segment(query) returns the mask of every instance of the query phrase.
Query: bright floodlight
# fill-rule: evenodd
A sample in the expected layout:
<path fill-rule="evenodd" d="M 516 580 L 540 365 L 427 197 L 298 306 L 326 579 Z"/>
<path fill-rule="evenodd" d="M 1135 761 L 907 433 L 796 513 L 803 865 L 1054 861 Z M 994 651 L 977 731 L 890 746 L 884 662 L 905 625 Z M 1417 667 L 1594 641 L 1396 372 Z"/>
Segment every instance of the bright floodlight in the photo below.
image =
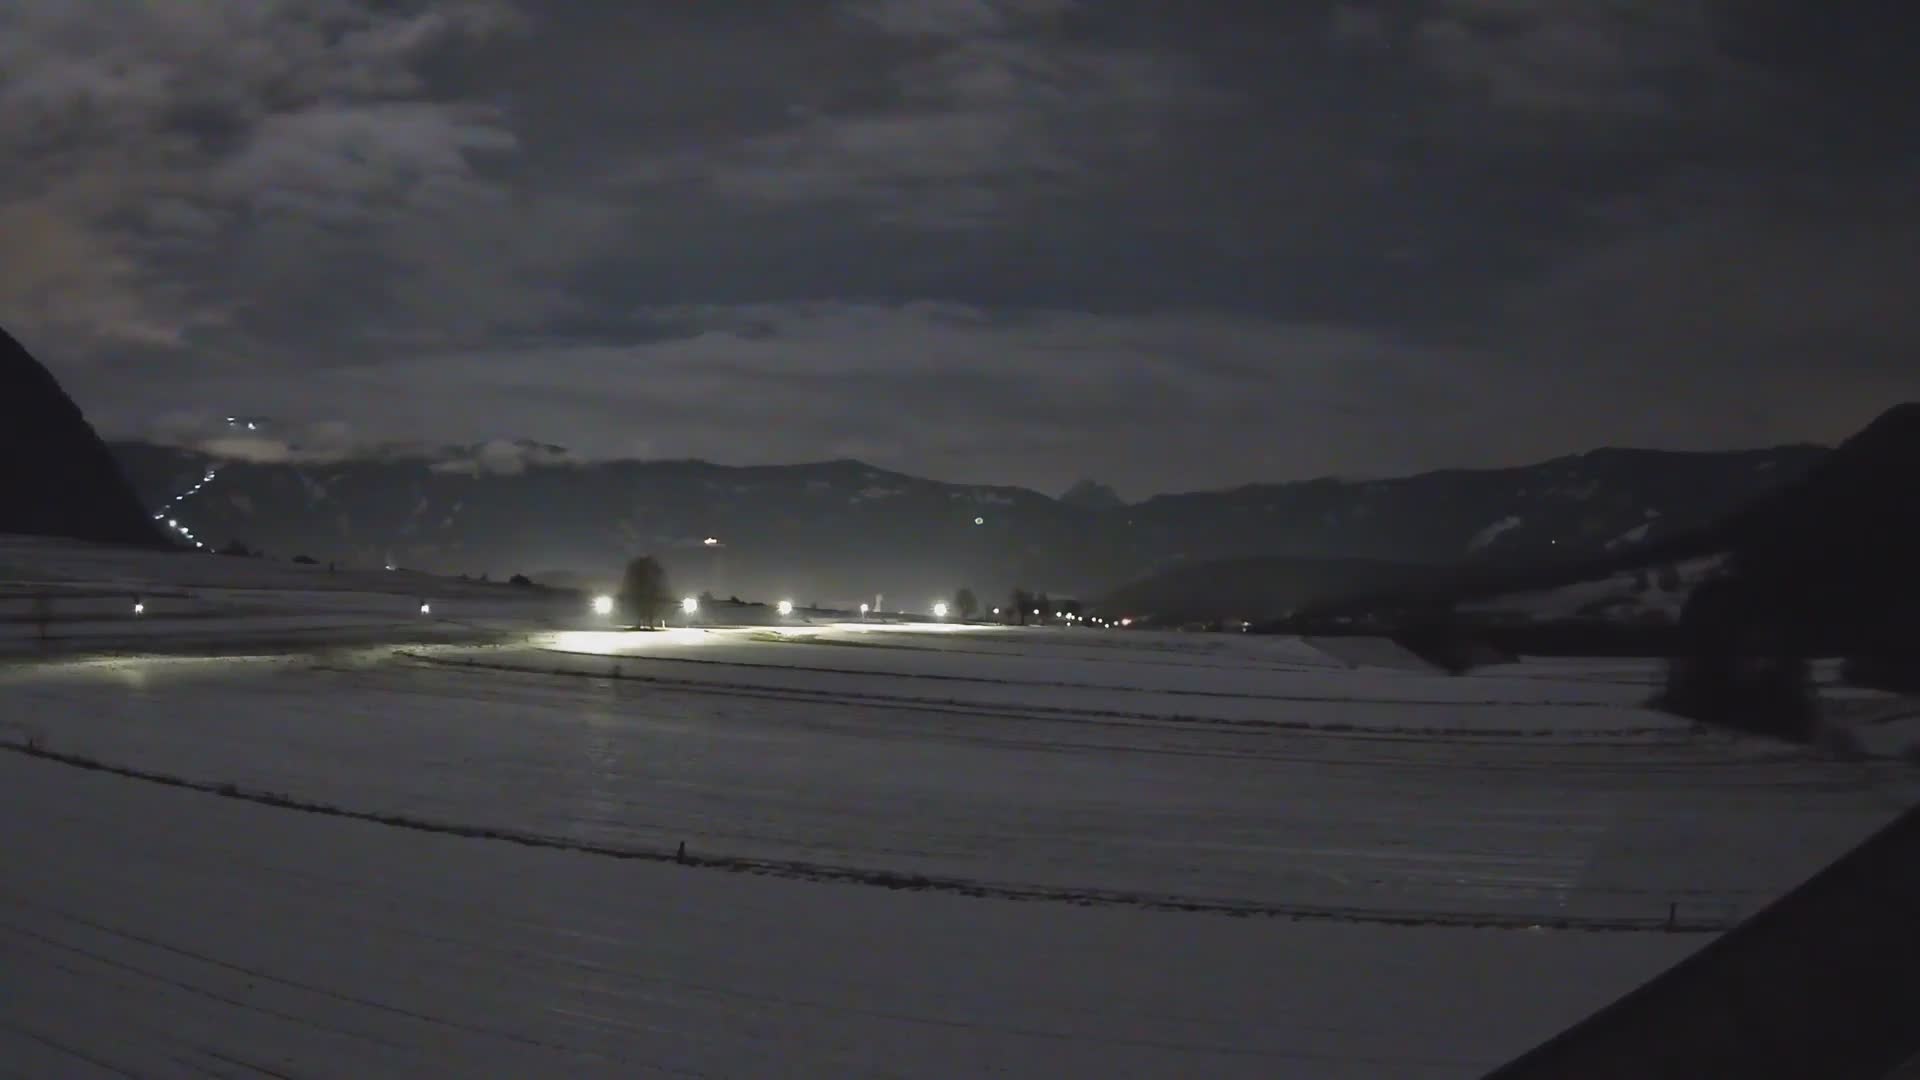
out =
<path fill-rule="evenodd" d="M 778 602 L 777 609 L 778 613 L 782 616 L 788 616 L 792 614 L 795 606 L 791 600 L 782 600 Z"/>
<path fill-rule="evenodd" d="M 592 610 L 597 615 L 605 616 L 612 614 L 614 607 L 614 597 L 607 595 L 595 596 L 592 602 Z"/>
<path fill-rule="evenodd" d="M 696 613 L 699 608 L 699 602 L 697 598 L 693 597 L 685 597 L 681 603 L 682 612 L 690 615 Z"/>
<path fill-rule="evenodd" d="M 943 619 L 947 617 L 949 608 L 947 604 L 943 602 L 938 602 L 933 605 L 933 613 L 935 617 Z"/>

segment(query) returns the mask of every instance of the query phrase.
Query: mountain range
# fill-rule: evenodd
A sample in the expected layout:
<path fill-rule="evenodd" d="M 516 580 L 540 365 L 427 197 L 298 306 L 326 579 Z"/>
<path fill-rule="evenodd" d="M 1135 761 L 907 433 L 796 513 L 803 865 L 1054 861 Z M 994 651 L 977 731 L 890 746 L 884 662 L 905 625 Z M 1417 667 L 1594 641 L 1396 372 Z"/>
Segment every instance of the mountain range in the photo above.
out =
<path fill-rule="evenodd" d="M 655 553 L 681 588 L 810 602 L 855 602 L 883 594 L 886 607 L 914 611 L 966 584 L 990 603 L 1015 585 L 1088 599 L 1135 581 L 1219 560 L 1276 558 L 1424 566 L 1575 561 L 1628 551 L 1691 532 L 1805 474 L 1827 451 L 1813 446 L 1705 453 L 1606 449 L 1516 468 L 1441 471 L 1386 481 L 1327 479 L 1160 496 L 1129 504 L 1089 481 L 1061 500 L 1020 487 L 955 484 L 914 477 L 849 460 L 800 465 L 735 467 L 692 461 L 573 462 L 558 448 L 525 444 L 522 453 L 490 455 L 475 448 L 371 460 L 258 463 L 230 461 L 196 450 L 127 441 L 112 448 L 145 503 L 213 546 L 235 539 L 278 556 L 499 576 L 515 573 L 605 579 L 631 554 Z"/>

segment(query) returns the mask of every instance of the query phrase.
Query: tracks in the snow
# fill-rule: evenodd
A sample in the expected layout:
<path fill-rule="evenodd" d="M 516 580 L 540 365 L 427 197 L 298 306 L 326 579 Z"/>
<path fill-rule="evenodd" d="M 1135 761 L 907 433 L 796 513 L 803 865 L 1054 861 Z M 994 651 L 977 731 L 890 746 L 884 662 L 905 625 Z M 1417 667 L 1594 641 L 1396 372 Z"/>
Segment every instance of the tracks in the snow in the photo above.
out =
<path fill-rule="evenodd" d="M 1557 913 L 1362 908 L 1353 906 L 1274 903 L 1108 889 L 1060 887 L 900 872 L 886 869 L 598 843 L 526 831 L 339 806 L 234 784 L 179 776 L 55 750 L 33 743 L 0 742 L 0 750 L 53 764 L 279 809 L 326 816 L 431 834 L 570 852 L 588 856 L 683 866 L 688 869 L 1005 900 L 1356 924 L 1623 933 L 1719 933 L 1733 925 L 1730 919 L 1591 916 Z"/>
<path fill-rule="evenodd" d="M 1159 713 L 1107 708 L 1001 703 L 905 694 L 888 694 L 840 689 L 826 690 L 630 673 L 625 666 L 662 662 L 713 664 L 794 672 L 843 674 L 833 669 L 782 667 L 672 658 L 622 656 L 543 650 L 539 653 L 598 659 L 609 665 L 598 669 L 501 663 L 468 657 L 443 657 L 410 650 L 397 650 L 399 657 L 437 667 L 637 683 L 699 693 L 778 700 L 890 706 L 1045 720 L 1126 721 L 1381 739 L 1558 739 L 1580 746 L 1602 745 L 1609 739 L 1634 741 L 1636 745 L 1688 736 L 1687 730 L 1672 724 L 1573 729 L 1561 725 L 1536 728 L 1460 725 L 1382 725 Z M 967 678 L 966 682 L 1006 687 L 1035 686 L 1049 688 L 1073 684 L 1039 684 Z M 1278 699 L 1294 703 L 1371 703 L 1349 698 L 1301 697 Z M 1440 702 L 1381 702 L 1376 704 L 1436 705 Z M 1444 703 L 1469 707 L 1496 703 Z M 927 676 L 938 679 L 960 679 L 947 676 Z M 1133 690 L 1137 694 L 1161 692 Z"/>

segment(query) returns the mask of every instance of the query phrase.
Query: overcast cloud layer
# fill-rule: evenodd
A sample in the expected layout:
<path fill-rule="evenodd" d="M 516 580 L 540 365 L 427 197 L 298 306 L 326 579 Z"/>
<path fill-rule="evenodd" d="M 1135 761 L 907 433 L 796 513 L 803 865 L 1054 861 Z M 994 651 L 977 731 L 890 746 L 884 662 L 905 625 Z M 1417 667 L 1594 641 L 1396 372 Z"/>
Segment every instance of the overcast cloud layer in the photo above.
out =
<path fill-rule="evenodd" d="M 1312 476 L 1517 462 L 1603 444 L 1716 447 L 1841 438 L 1893 401 L 1920 396 L 1920 88 L 1899 46 L 1912 38 L 1905 0 L 1405 0 L 1187 5 L 1130 0 L 872 0 L 764 5 L 482 0 L 10 0 L 0 23 L 0 320 L 45 359 L 106 432 L 129 436 L 225 413 L 265 414 L 338 445 L 385 439 L 541 439 L 583 456 L 701 457 L 744 464 L 850 456 L 943 478 L 1059 487 L 1088 474 L 1130 494 Z"/>

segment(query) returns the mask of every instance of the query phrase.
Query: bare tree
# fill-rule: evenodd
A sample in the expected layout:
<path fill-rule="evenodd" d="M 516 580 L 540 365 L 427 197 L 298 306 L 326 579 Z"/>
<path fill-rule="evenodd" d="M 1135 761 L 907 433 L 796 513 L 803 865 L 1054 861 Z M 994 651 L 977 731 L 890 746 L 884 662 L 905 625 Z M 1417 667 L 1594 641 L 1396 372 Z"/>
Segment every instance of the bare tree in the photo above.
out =
<path fill-rule="evenodd" d="M 1010 594 L 1011 613 L 1014 617 L 1017 625 L 1025 626 L 1029 613 L 1034 610 L 1035 599 L 1032 593 L 1024 588 L 1016 587 Z"/>
<path fill-rule="evenodd" d="M 627 564 L 617 599 L 621 611 L 635 624 L 651 627 L 663 619 L 670 601 L 670 588 L 664 569 L 653 556 L 638 556 Z"/>
<path fill-rule="evenodd" d="M 979 602 L 973 591 L 968 587 L 963 586 L 956 592 L 954 602 L 955 609 L 963 620 L 972 620 L 979 610 Z"/>

